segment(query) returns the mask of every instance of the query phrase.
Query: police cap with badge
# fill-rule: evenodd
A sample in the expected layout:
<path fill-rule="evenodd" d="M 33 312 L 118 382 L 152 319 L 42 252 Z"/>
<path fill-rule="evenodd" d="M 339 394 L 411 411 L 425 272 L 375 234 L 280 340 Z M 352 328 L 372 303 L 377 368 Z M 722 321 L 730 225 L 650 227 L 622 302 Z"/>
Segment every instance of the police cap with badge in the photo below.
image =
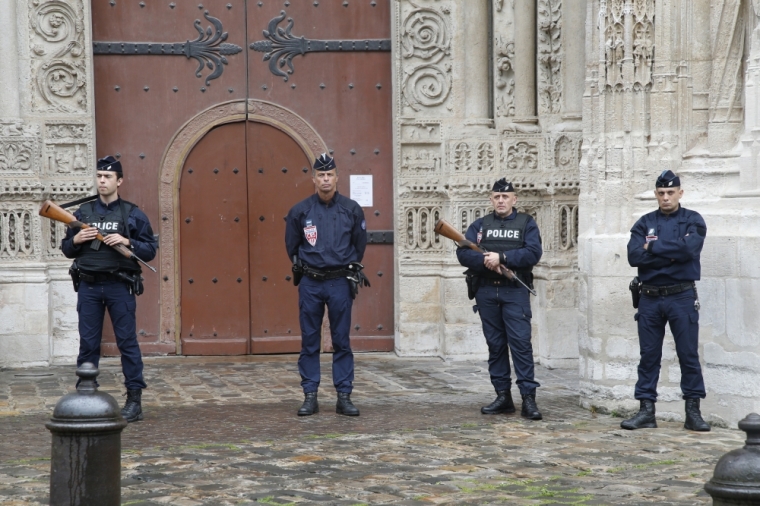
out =
<path fill-rule="evenodd" d="M 658 177 L 656 181 L 655 188 L 673 188 L 681 186 L 680 178 L 674 173 L 670 170 L 664 170 Z"/>
<path fill-rule="evenodd" d="M 326 153 L 322 153 L 314 162 L 313 168 L 318 171 L 327 171 L 331 170 L 336 169 L 336 165 L 333 157 L 330 156 Z"/>
<path fill-rule="evenodd" d="M 502 178 L 494 183 L 492 188 L 492 192 L 497 193 L 501 193 L 510 192 L 514 193 L 515 191 L 512 183 L 507 181 L 506 178 Z"/>
<path fill-rule="evenodd" d="M 101 158 L 97 160 L 97 171 L 108 171 L 117 173 L 122 176 L 123 172 L 121 162 L 109 154 L 107 157 Z"/>

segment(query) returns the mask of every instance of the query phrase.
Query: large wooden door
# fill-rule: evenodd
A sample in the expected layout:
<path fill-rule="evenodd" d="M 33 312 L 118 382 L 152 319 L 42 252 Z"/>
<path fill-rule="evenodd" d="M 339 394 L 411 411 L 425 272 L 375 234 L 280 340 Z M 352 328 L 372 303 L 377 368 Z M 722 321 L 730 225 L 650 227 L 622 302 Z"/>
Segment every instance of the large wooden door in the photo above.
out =
<path fill-rule="evenodd" d="M 200 4 L 188 2 L 136 2 L 92 0 L 93 21 L 97 154 L 117 153 L 125 167 L 124 196 L 140 205 L 154 224 L 171 218 L 158 215 L 158 175 L 161 158 L 176 132 L 200 112 L 225 101 L 251 99 L 273 102 L 305 120 L 321 137 L 335 157 L 339 170 L 339 192 L 350 196 L 351 175 L 373 176 L 373 202 L 364 209 L 372 239 L 363 262 L 373 287 L 362 289 L 353 309 L 352 344 L 355 350 L 389 350 L 393 348 L 393 249 L 388 240 L 393 230 L 390 23 L 390 0 L 340 2 L 207 0 Z M 145 351 L 171 352 L 175 348 L 168 324 L 159 329 L 159 295 L 166 281 L 173 278 L 177 285 L 181 354 L 231 354 L 297 352 L 300 347 L 296 288 L 292 286 L 290 264 L 284 249 L 284 218 L 290 207 L 313 192 L 310 170 L 312 160 L 286 131 L 261 123 L 243 120 L 211 129 L 190 151 L 179 178 L 176 241 L 180 260 L 176 271 L 147 276 L 146 291 L 137 304 L 140 339 Z M 301 37 L 308 46 L 307 54 L 276 51 Z M 103 350 L 116 351 L 110 344 Z"/>

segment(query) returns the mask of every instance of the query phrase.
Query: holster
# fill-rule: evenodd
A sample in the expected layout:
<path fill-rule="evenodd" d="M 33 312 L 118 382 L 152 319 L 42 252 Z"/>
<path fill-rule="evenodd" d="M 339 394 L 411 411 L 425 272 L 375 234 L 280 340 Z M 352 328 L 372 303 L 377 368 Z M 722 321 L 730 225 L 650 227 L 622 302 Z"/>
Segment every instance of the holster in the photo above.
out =
<path fill-rule="evenodd" d="M 635 276 L 632 280 L 629 285 L 629 289 L 631 293 L 632 299 L 632 304 L 634 309 L 638 309 L 641 293 L 641 282 L 638 276 Z"/>
<path fill-rule="evenodd" d="M 78 292 L 81 281 L 79 269 L 75 260 L 71 265 L 68 272 L 72 280 L 73 284 L 74 292 Z"/>
<path fill-rule="evenodd" d="M 304 274 L 303 266 L 301 261 L 295 254 L 293 257 L 292 273 L 293 271 L 293 282 L 294 286 L 298 286 Z"/>
<path fill-rule="evenodd" d="M 465 276 L 466 274 L 465 281 L 466 281 L 468 298 L 471 300 L 475 298 L 478 289 L 480 284 L 479 282 L 479 278 L 465 270 Z"/>
<path fill-rule="evenodd" d="M 116 272 L 115 275 L 120 279 L 126 283 L 130 289 L 130 292 L 137 296 L 141 295 L 144 291 L 143 278 L 140 272 L 138 272 L 131 274 L 124 272 Z"/>

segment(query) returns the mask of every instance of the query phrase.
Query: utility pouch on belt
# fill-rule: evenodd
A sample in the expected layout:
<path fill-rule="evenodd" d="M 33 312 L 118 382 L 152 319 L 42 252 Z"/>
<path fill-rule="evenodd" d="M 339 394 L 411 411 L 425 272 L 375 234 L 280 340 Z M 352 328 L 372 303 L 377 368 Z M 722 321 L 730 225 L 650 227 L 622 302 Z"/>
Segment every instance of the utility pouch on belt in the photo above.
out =
<path fill-rule="evenodd" d="M 465 282 L 466 280 L 468 298 L 471 300 L 475 298 L 479 285 L 478 279 L 475 275 L 471 274 L 466 271 L 465 273 L 466 275 Z"/>
<path fill-rule="evenodd" d="M 141 295 L 144 291 L 143 278 L 139 272 L 133 274 L 129 274 L 124 272 L 116 272 L 115 275 L 127 284 L 130 290 L 130 292 L 137 296 Z"/>
<path fill-rule="evenodd" d="M 633 308 L 638 309 L 640 299 L 641 289 L 641 282 L 638 276 L 635 276 L 632 280 L 629 285 L 629 290 L 631 291 Z"/>
<path fill-rule="evenodd" d="M 81 282 L 79 269 L 75 260 L 71 265 L 68 272 L 71 278 L 73 283 L 74 291 L 77 292 Z"/>
<path fill-rule="evenodd" d="M 292 273 L 293 271 L 293 282 L 294 286 L 298 286 L 304 274 L 303 266 L 301 260 L 294 254 L 293 259 Z"/>

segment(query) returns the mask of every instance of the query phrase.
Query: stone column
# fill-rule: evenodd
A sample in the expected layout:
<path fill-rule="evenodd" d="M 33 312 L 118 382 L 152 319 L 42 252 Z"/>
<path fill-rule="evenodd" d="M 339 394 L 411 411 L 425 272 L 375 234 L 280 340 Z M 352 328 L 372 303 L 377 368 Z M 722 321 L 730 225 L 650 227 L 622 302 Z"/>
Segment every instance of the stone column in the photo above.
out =
<path fill-rule="evenodd" d="M 6 27 L 4 34 L 0 39 L 0 54 L 4 56 L 0 60 L 0 99 L 0 118 L 7 119 L 20 117 L 19 76 L 18 68 L 19 64 L 18 38 L 19 28 L 17 21 L 16 0 L 6 0 L 0 3 L 0 25 Z"/>
<path fill-rule="evenodd" d="M 563 19 L 562 32 L 563 36 L 564 76 L 564 91 L 563 118 L 580 120 L 582 115 L 585 74 L 585 38 L 592 36 L 586 33 L 585 20 L 586 22 L 587 0 L 564 0 L 562 13 Z"/>
<path fill-rule="evenodd" d="M 536 13 L 536 0 L 514 0 L 515 20 L 515 54 L 514 61 L 515 83 L 515 123 L 537 123 L 536 96 L 536 36 L 537 24 Z"/>
<path fill-rule="evenodd" d="M 489 24 L 490 19 L 488 10 L 489 4 L 488 0 L 468 0 L 467 5 L 463 10 L 465 27 L 466 55 L 464 59 L 465 99 L 465 117 L 468 121 L 489 119 L 489 96 L 490 92 L 489 81 Z"/>

